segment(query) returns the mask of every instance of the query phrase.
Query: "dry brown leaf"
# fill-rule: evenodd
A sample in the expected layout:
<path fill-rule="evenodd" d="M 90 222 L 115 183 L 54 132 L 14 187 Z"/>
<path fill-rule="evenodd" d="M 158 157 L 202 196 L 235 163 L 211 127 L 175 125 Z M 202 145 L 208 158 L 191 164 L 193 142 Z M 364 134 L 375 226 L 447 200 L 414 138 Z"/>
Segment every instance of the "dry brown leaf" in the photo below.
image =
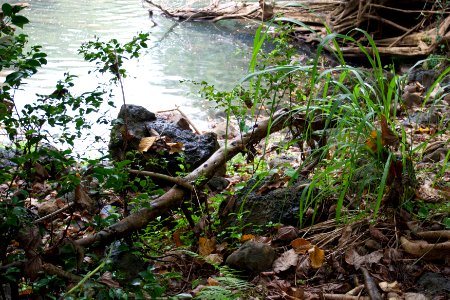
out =
<path fill-rule="evenodd" d="M 148 151 L 152 146 L 154 143 L 158 138 L 157 136 L 152 136 L 150 137 L 145 137 L 141 139 L 138 147 L 138 151 L 141 153 Z"/>
<path fill-rule="evenodd" d="M 243 235 L 242 235 L 240 240 L 242 241 L 240 242 L 245 242 L 251 240 L 252 240 L 256 237 L 254 235 L 250 234 L 245 234 Z"/>
<path fill-rule="evenodd" d="M 119 282 L 116 281 L 112 279 L 112 273 L 108 271 L 106 271 L 101 277 L 99 281 L 99 282 L 103 283 L 109 287 L 112 288 L 119 288 L 120 286 Z"/>
<path fill-rule="evenodd" d="M 415 194 L 417 198 L 426 202 L 436 202 L 445 201 L 445 200 L 450 198 L 450 192 L 447 191 L 434 188 L 431 181 L 428 180 L 418 188 L 415 192 Z"/>
<path fill-rule="evenodd" d="M 311 266 L 314 268 L 320 268 L 323 264 L 325 260 L 325 251 L 316 246 L 315 246 L 309 250 L 309 255 L 311 262 Z"/>
<path fill-rule="evenodd" d="M 212 253 L 205 257 L 205 259 L 208 263 L 212 264 L 217 265 L 221 264 L 223 261 L 223 256 L 220 254 Z"/>
<path fill-rule="evenodd" d="M 311 270 L 311 262 L 308 256 L 304 255 L 303 255 L 299 257 L 299 261 L 296 268 L 296 276 L 300 278 L 308 278 L 309 271 Z"/>
<path fill-rule="evenodd" d="M 180 142 L 172 143 L 168 142 L 170 143 L 166 143 L 167 146 L 169 146 L 169 154 L 172 154 L 182 152 L 184 149 L 184 144 Z"/>
<path fill-rule="evenodd" d="M 295 227 L 291 226 L 284 226 L 279 228 L 277 233 L 275 237 L 272 239 L 275 240 L 286 241 L 293 240 L 297 237 L 298 233 L 298 231 Z"/>
<path fill-rule="evenodd" d="M 383 290 L 385 292 L 402 292 L 402 291 L 397 281 L 395 281 L 391 283 L 385 282 L 381 282 L 378 284 L 382 291 Z"/>
<path fill-rule="evenodd" d="M 208 286 L 219 286 L 220 284 L 220 282 L 215 279 L 211 277 L 210 276 L 207 280 Z"/>
<path fill-rule="evenodd" d="M 125 125 L 121 125 L 121 128 L 120 126 L 119 130 L 122 136 L 122 139 L 125 141 L 130 141 L 134 136 L 128 129 L 127 131 L 127 126 Z"/>
<path fill-rule="evenodd" d="M 281 175 L 277 173 L 274 173 L 268 182 L 265 183 L 258 189 L 257 194 L 262 195 L 269 192 L 269 191 L 283 187 L 284 187 L 289 180 L 288 176 L 281 177 Z"/>
<path fill-rule="evenodd" d="M 273 262 L 273 271 L 277 273 L 288 270 L 290 268 L 297 265 L 298 259 L 298 255 L 295 251 L 294 249 L 291 249 L 285 252 Z"/>
<path fill-rule="evenodd" d="M 377 152 L 378 148 L 378 144 L 377 141 L 379 136 L 379 132 L 377 130 L 373 130 L 372 132 L 371 130 L 370 136 L 366 141 L 365 143 L 368 148 L 373 152 Z"/>
<path fill-rule="evenodd" d="M 349 264 L 354 266 L 357 271 L 362 265 L 369 264 L 378 263 L 384 255 L 382 250 L 375 251 L 366 255 L 362 256 L 358 254 L 354 248 L 352 248 L 345 252 L 345 261 Z"/>
<path fill-rule="evenodd" d="M 54 203 L 58 209 L 60 209 L 66 206 L 66 201 L 62 200 L 64 199 L 58 198 L 54 200 Z"/>
<path fill-rule="evenodd" d="M 344 245 L 346 245 L 349 241 L 352 235 L 352 227 L 351 225 L 347 225 L 343 228 L 341 237 L 339 239 L 338 244 L 338 248 L 340 248 Z"/>
<path fill-rule="evenodd" d="M 294 297 L 294 299 L 304 299 L 304 290 L 303 288 L 299 288 L 291 287 L 288 291 L 289 296 Z"/>
<path fill-rule="evenodd" d="M 394 146 L 394 147 L 398 146 L 399 142 L 398 136 L 392 131 L 388 125 L 386 118 L 383 114 L 381 117 L 381 122 L 382 137 L 381 135 L 382 143 L 383 145 Z"/>
<path fill-rule="evenodd" d="M 292 246 L 296 253 L 300 254 L 304 254 L 308 252 L 309 249 L 313 247 L 313 245 L 308 241 L 302 238 L 297 238 L 291 242 L 291 246 Z"/>
<path fill-rule="evenodd" d="M 270 290 L 270 288 L 278 290 L 280 290 L 286 293 L 291 286 L 290 282 L 286 280 L 276 279 L 274 279 L 267 284 L 267 286 Z"/>
<path fill-rule="evenodd" d="M 208 256 L 210 254 L 215 251 L 216 242 L 214 238 L 213 239 L 209 239 L 204 237 L 200 237 L 199 240 L 199 254 L 204 257 Z"/>
<path fill-rule="evenodd" d="M 180 232 L 179 230 L 175 230 L 175 231 L 172 235 L 176 247 L 180 247 L 183 246 L 183 242 L 181 241 Z"/>
<path fill-rule="evenodd" d="M 372 225 L 370 225 L 369 228 L 369 230 L 371 237 L 378 241 L 383 242 L 387 242 L 389 240 L 380 230 L 376 228 Z"/>

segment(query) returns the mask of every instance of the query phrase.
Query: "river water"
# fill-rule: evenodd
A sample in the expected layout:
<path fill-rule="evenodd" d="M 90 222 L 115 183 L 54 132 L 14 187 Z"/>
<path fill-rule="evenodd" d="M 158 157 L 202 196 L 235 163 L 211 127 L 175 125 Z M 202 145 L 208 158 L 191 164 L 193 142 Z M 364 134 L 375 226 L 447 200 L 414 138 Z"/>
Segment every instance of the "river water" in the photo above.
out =
<path fill-rule="evenodd" d="M 88 71 L 94 69 L 94 65 L 84 61 L 77 51 L 81 44 L 97 36 L 103 41 L 115 38 L 122 42 L 126 42 L 139 32 L 149 32 L 151 36 L 150 48 L 145 51 L 138 60 L 127 62 L 125 66 L 130 75 L 124 82 L 127 103 L 141 105 L 152 111 L 172 109 L 177 105 L 202 129 L 208 129 L 208 120 L 213 117 L 210 107 L 198 94 L 196 88 L 189 84 L 179 82 L 184 80 L 206 81 L 220 88 L 230 88 L 245 74 L 251 51 L 252 37 L 249 30 L 244 26 L 233 21 L 226 21 L 215 24 L 199 22 L 177 22 L 154 12 L 153 21 L 149 18 L 148 6 L 138 0 L 95 1 L 81 0 L 29 0 L 25 1 L 7 1 L 11 3 L 25 2 L 30 5 L 22 14 L 28 17 L 31 23 L 24 27 L 31 45 L 42 45 L 44 52 L 48 54 L 48 64 L 29 80 L 24 88 L 16 94 L 16 102 L 19 107 L 36 99 L 35 93 L 48 94 L 54 90 L 57 80 L 61 80 L 66 72 L 79 76 L 76 80 L 73 92 L 80 93 L 94 89 L 99 83 L 107 80 L 88 75 Z M 111 118 L 115 117 L 122 103 L 122 98 L 117 95 L 114 99 L 117 108 L 107 112 Z M 109 128 L 98 129 L 106 132 Z"/>

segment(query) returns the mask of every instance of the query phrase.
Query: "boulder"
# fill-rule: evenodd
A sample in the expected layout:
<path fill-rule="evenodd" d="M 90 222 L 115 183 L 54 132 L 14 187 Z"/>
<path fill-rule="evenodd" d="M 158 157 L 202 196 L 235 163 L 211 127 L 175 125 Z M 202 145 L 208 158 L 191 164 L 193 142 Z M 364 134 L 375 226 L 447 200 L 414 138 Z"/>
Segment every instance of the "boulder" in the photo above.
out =
<path fill-rule="evenodd" d="M 299 219 L 300 201 L 303 191 L 308 186 L 306 180 L 300 181 L 288 187 L 280 187 L 273 189 L 267 189 L 271 184 L 270 179 L 262 180 L 258 183 L 255 179 L 251 179 L 243 189 L 235 196 L 229 198 L 220 205 L 219 213 L 221 218 L 221 225 L 223 229 L 228 227 L 241 226 L 246 223 L 252 226 L 247 226 L 243 229 L 244 233 L 248 233 L 252 232 L 252 227 L 261 229 L 261 226 L 267 225 L 269 222 L 295 226 L 299 226 Z M 242 218 L 235 217 L 240 214 L 243 214 Z M 308 221 L 307 216 L 304 216 L 303 220 Z"/>
<path fill-rule="evenodd" d="M 276 252 L 270 245 L 258 242 L 252 241 L 248 241 L 242 245 L 239 249 L 233 252 L 226 260 L 226 265 L 235 269 L 245 271 L 252 273 L 258 273 L 270 269 L 272 266 L 272 264 L 276 257 Z"/>
<path fill-rule="evenodd" d="M 114 126 L 111 133 L 111 139 L 109 145 L 110 152 L 114 160 L 122 160 L 126 158 L 126 153 L 131 150 L 138 150 L 140 141 L 146 137 L 156 136 L 157 138 L 151 148 L 138 155 L 138 158 L 146 170 L 166 174 L 175 175 L 177 171 L 180 171 L 180 164 L 184 165 L 183 171 L 190 171 L 199 166 L 209 158 L 219 147 L 215 133 L 206 133 L 202 135 L 197 135 L 185 127 L 181 127 L 175 123 L 159 118 L 153 113 L 141 106 L 133 105 L 123 105 L 118 116 L 118 122 Z M 177 144 L 181 146 L 182 150 L 172 151 L 168 145 Z M 124 142 L 124 136 L 128 138 Z"/>

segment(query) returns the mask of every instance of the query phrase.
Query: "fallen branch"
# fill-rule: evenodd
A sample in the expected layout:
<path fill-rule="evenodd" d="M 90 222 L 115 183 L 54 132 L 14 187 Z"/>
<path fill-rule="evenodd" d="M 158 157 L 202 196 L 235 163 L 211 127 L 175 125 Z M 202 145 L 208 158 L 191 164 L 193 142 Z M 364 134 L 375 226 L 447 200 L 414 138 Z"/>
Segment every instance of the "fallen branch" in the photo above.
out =
<path fill-rule="evenodd" d="M 173 177 L 166 175 L 158 173 L 148 171 L 144 171 L 131 169 L 127 171 L 132 174 L 148 176 L 151 177 L 164 180 L 183 187 L 187 189 L 188 190 L 193 191 L 194 187 L 183 179 L 178 177 Z"/>
<path fill-rule="evenodd" d="M 168 210 L 180 206 L 186 193 L 186 189 L 176 185 L 163 195 L 151 202 L 147 208 L 143 208 L 112 225 L 91 236 L 86 237 L 76 241 L 76 244 L 80 246 L 88 246 L 94 243 L 99 244 L 105 244 L 114 240 L 122 238 L 137 230 L 141 229 L 157 217 Z M 255 125 L 253 131 L 230 142 L 227 147 L 223 146 L 218 150 L 203 164 L 182 179 L 187 182 L 196 182 L 199 188 L 207 182 L 215 173 L 220 166 L 222 166 L 230 159 L 247 148 L 247 146 L 257 144 L 268 134 L 278 131 L 287 126 L 291 116 L 287 111 L 283 110 L 276 113 L 273 118 L 269 118 Z"/>
<path fill-rule="evenodd" d="M 49 219 L 50 219 L 57 216 L 59 214 L 74 206 L 76 204 L 73 202 L 69 204 L 68 204 L 52 213 L 49 214 L 34 221 L 33 220 L 33 224 L 37 224 Z"/>
<path fill-rule="evenodd" d="M 78 282 L 84 278 L 82 277 L 63 270 L 52 264 L 48 263 L 44 263 L 42 266 L 43 270 L 47 273 L 53 275 L 69 280 L 71 282 Z"/>

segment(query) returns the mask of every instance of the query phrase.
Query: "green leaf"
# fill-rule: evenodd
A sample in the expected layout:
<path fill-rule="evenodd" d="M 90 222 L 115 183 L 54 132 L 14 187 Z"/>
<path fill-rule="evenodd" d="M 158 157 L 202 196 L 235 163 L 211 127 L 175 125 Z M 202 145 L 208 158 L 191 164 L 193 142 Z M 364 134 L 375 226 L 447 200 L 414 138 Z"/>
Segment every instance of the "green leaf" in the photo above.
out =
<path fill-rule="evenodd" d="M 29 21 L 26 17 L 22 16 L 14 16 L 11 18 L 11 22 L 15 25 L 21 28 L 23 28 L 23 25 L 29 23 Z"/>
<path fill-rule="evenodd" d="M 5 79 L 5 83 L 10 84 L 8 85 L 13 85 L 17 83 L 20 79 L 24 77 L 25 73 L 24 73 L 20 71 L 16 71 L 8 75 Z"/>
<path fill-rule="evenodd" d="M 38 53 L 34 53 L 32 57 L 35 59 L 39 58 L 43 58 L 47 57 L 47 54 L 42 52 L 36 52 Z"/>
<path fill-rule="evenodd" d="M 30 66 L 34 67 L 38 67 L 42 65 L 41 64 L 38 60 L 32 59 L 28 60 L 27 59 L 27 64 Z"/>
<path fill-rule="evenodd" d="M 7 16 L 11 16 L 12 12 L 12 6 L 10 4 L 6 3 L 5 2 L 2 6 L 2 10 L 4 15 Z"/>

